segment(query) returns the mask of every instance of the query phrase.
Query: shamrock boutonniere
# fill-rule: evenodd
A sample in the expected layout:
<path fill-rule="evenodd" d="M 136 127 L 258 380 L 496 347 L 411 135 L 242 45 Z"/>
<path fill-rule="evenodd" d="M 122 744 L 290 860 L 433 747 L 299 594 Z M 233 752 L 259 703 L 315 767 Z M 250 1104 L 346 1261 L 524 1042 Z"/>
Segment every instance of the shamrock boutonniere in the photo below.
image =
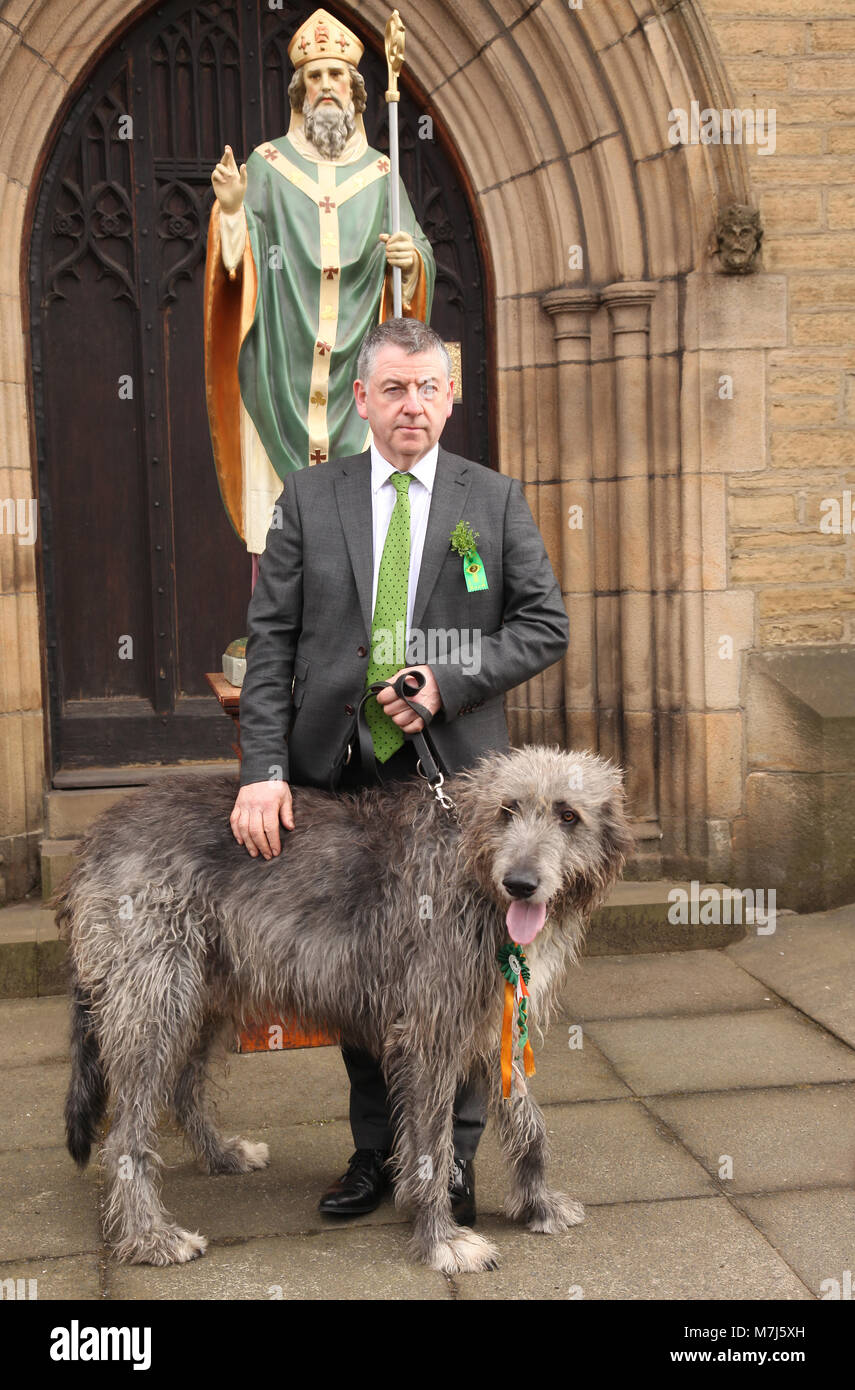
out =
<path fill-rule="evenodd" d="M 480 533 L 474 532 L 468 523 L 461 520 L 454 529 L 450 538 L 451 547 L 462 557 L 465 583 L 469 592 L 484 590 L 488 588 L 483 562 L 475 546 Z"/>

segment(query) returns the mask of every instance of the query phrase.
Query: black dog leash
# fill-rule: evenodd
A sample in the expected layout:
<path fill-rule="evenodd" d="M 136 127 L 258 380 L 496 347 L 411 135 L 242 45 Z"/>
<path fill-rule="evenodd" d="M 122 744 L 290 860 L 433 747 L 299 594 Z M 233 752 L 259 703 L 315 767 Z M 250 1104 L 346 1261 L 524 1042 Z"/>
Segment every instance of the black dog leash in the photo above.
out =
<path fill-rule="evenodd" d="M 395 682 L 378 681 L 371 684 L 363 696 L 357 712 L 357 734 L 362 768 L 377 767 L 372 737 L 365 713 L 366 703 L 384 689 L 392 689 L 414 714 L 422 719 L 424 726 L 423 730 L 412 734 L 403 734 L 404 739 L 414 744 L 417 755 L 417 771 L 427 782 L 439 803 L 448 811 L 454 811 L 453 802 L 442 789 L 446 776 L 439 755 L 426 729 L 434 717 L 425 706 L 413 698 L 426 685 L 426 679 L 422 672 L 411 671 L 402 673 Z"/>

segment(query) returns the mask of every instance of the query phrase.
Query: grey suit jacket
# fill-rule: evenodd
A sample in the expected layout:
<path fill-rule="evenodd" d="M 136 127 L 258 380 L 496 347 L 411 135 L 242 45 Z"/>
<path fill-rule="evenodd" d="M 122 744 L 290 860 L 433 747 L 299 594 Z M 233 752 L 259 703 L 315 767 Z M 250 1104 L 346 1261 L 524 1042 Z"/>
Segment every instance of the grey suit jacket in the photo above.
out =
<path fill-rule="evenodd" d="M 329 461 L 287 476 L 268 535 L 248 613 L 247 671 L 240 698 L 241 786 L 274 777 L 325 788 L 343 759 L 366 682 L 372 621 L 373 543 L 370 452 Z M 509 747 L 502 694 L 560 659 L 568 644 L 569 626 L 559 587 L 519 482 L 440 448 L 412 621 L 424 645 L 399 664 L 429 664 L 436 679 L 444 706 L 430 726 L 432 741 L 450 773 L 471 764 L 481 753 Z M 466 591 L 462 559 L 450 546 L 451 532 L 462 519 L 475 530 L 489 588 L 479 592 Z"/>

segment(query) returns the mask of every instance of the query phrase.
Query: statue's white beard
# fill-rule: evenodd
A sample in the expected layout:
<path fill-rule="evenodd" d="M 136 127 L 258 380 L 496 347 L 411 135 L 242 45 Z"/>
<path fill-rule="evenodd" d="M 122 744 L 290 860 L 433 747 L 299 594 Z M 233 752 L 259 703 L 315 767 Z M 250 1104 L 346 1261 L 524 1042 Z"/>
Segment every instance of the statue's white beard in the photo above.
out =
<path fill-rule="evenodd" d="M 304 133 L 324 157 L 330 159 L 338 158 L 355 127 L 355 109 L 352 100 L 344 111 L 340 106 L 320 104 L 314 111 L 310 102 L 307 98 L 303 105 L 304 123 Z"/>

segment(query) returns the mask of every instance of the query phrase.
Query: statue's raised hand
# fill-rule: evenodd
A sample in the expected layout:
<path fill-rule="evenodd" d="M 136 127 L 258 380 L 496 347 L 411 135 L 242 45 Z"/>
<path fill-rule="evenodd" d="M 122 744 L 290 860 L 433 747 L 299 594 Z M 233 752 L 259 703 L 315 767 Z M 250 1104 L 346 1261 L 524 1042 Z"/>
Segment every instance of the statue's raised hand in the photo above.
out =
<path fill-rule="evenodd" d="M 223 156 L 213 172 L 211 178 L 212 184 L 223 213 L 235 213 L 241 208 L 246 190 L 247 182 L 246 164 L 242 164 L 239 171 L 231 147 L 226 144 Z"/>

